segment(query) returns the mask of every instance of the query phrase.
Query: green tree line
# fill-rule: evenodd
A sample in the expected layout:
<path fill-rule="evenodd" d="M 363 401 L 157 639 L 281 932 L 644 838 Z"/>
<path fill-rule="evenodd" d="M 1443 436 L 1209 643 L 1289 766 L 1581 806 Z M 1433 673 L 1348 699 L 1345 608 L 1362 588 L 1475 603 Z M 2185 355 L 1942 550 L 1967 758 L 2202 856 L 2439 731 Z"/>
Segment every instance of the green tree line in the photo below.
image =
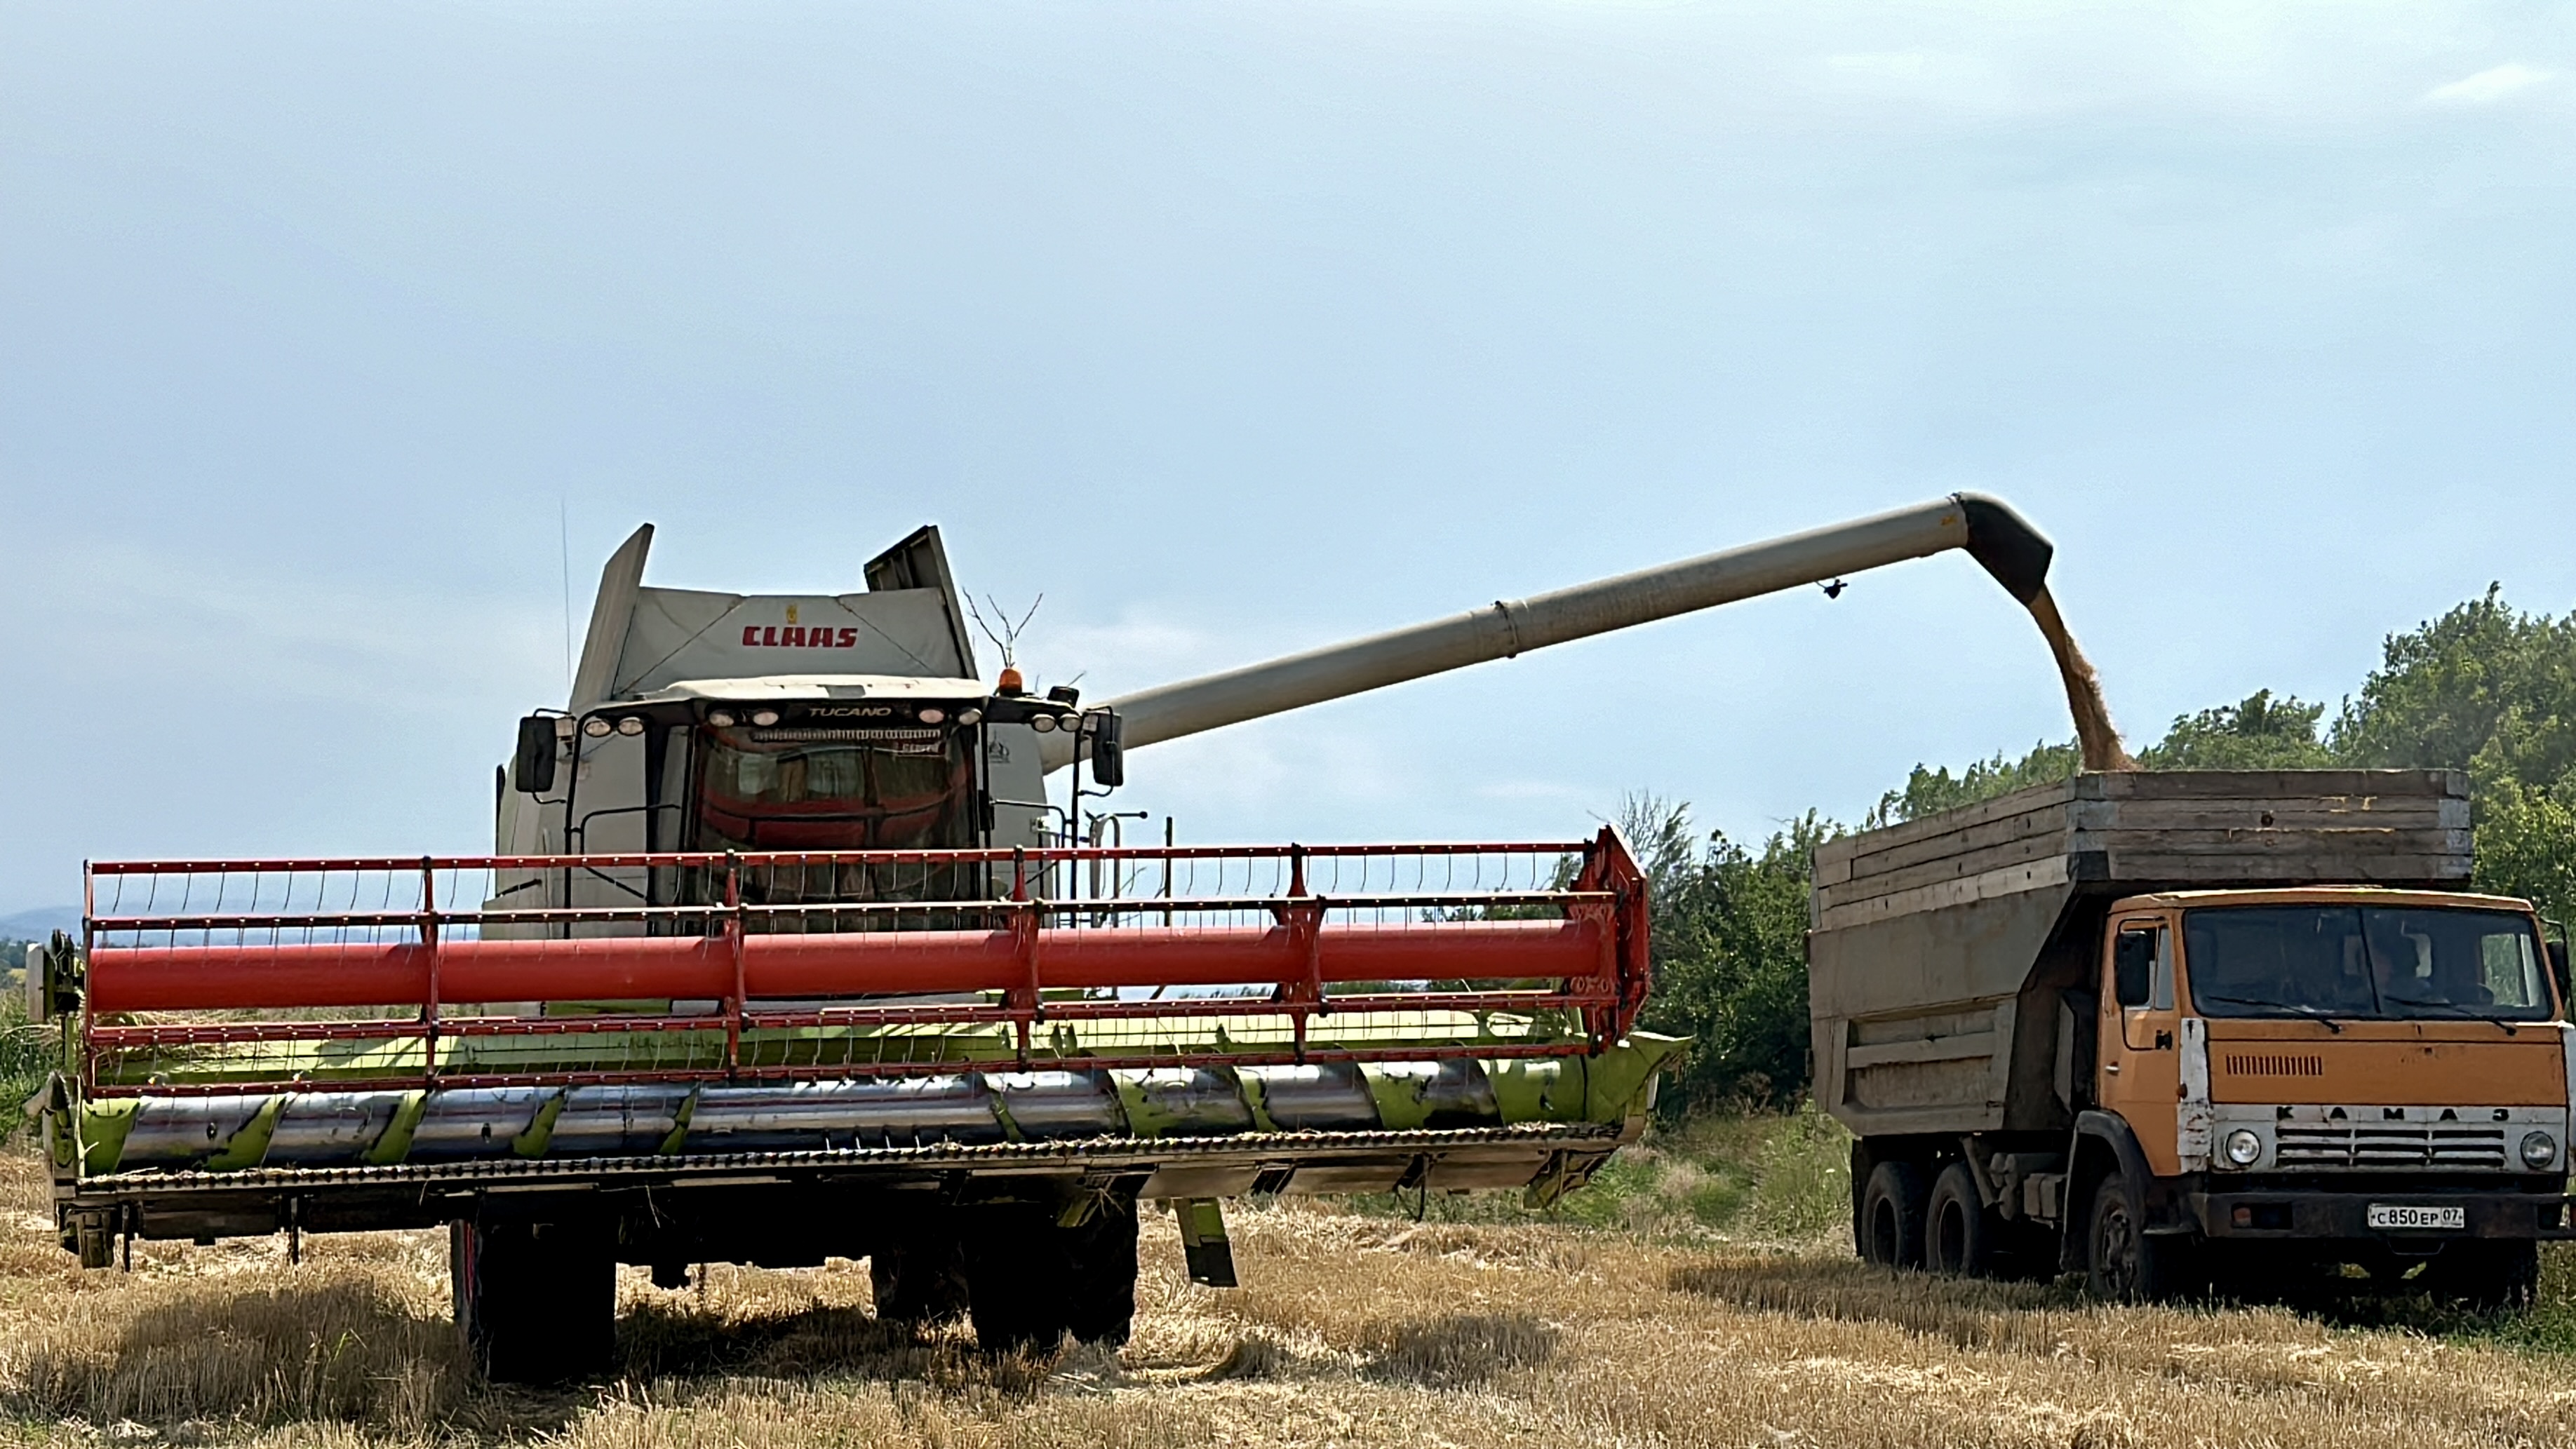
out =
<path fill-rule="evenodd" d="M 2576 922 L 2576 610 L 2560 617 L 2516 611 L 2493 585 L 2483 596 L 2385 641 L 2381 663 L 2337 709 L 2268 690 L 2175 719 L 2161 738 L 2135 753 L 2147 769 L 2455 768 L 2470 774 L 2477 888 L 2534 900 L 2551 919 Z M 1696 830 L 1683 803 L 1636 795 L 1623 804 L 1618 819 L 1653 880 L 1656 984 L 1643 1024 L 1696 1038 L 1667 1107 L 1784 1103 L 1805 1090 L 1809 1047 L 1804 946 L 1811 852 L 1843 828 L 1811 811 L 1756 846 Z M 1900 822 L 2075 774 L 2079 755 L 2071 739 L 1950 768 L 1919 765 L 1869 812 L 1865 826 Z"/>

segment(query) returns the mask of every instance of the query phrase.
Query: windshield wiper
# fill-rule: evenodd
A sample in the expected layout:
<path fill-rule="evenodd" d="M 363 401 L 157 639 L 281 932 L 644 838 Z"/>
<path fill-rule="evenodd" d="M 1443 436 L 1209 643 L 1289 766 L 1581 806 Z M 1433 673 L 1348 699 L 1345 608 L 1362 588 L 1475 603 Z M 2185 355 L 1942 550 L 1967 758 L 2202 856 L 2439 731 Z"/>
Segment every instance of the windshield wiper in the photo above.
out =
<path fill-rule="evenodd" d="M 2382 999 L 2384 1004 L 2414 1009 L 2429 1009 L 2432 1014 L 2459 1019 L 2487 1021 L 2503 1029 L 2508 1036 L 2519 1035 L 2514 1024 L 2498 1017 L 2484 1014 L 2452 1002 L 2384 995 Z"/>
<path fill-rule="evenodd" d="M 2197 991 L 2192 994 L 2196 1000 L 2237 1004 L 2286 1013 L 2320 1022 L 2335 1034 L 2341 1034 L 2343 1027 L 2332 1015 L 2318 1008 L 2267 1000 Z"/>

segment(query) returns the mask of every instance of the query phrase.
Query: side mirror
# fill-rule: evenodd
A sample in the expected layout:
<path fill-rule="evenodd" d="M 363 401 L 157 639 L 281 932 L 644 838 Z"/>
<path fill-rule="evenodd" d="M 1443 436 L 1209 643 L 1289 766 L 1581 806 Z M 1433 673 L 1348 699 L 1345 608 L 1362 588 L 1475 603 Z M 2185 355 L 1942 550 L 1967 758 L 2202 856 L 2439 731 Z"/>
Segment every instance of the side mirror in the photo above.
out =
<path fill-rule="evenodd" d="M 551 789 L 555 783 L 557 740 L 555 718 L 548 716 L 528 716 L 519 722 L 513 774 L 516 789 L 522 793 L 536 795 Z"/>
<path fill-rule="evenodd" d="M 1091 768 L 1094 782 L 1105 788 L 1116 788 L 1124 784 L 1122 727 L 1119 715 L 1104 710 L 1092 714 L 1089 718 Z"/>
<path fill-rule="evenodd" d="M 29 1019 L 37 1023 L 79 1008 L 79 958 L 77 946 L 67 933 L 56 931 L 45 943 L 30 943 L 25 960 L 25 1003 Z"/>
<path fill-rule="evenodd" d="M 2568 1003 L 2571 992 L 2570 950 L 2568 942 L 2564 939 L 2545 944 L 2551 971 L 2561 997 L 2562 1005 L 2576 1011 L 2576 1004 Z"/>
<path fill-rule="evenodd" d="M 25 951 L 23 980 L 26 1016 L 31 1023 L 40 1023 L 50 1019 L 52 1003 L 49 950 L 45 943 L 30 943 Z"/>

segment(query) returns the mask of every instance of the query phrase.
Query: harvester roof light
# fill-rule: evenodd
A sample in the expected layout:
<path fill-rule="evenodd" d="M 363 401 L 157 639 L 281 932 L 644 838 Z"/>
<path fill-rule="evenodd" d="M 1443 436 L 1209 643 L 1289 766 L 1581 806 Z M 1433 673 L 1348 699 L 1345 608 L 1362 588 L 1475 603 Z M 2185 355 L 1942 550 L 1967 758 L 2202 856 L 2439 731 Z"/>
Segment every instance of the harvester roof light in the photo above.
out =
<path fill-rule="evenodd" d="M 639 716 L 626 716 L 618 720 L 616 724 L 617 734 L 628 736 L 638 736 L 644 732 L 646 722 Z"/>
<path fill-rule="evenodd" d="M 944 710 L 935 706 L 925 706 L 918 711 L 917 717 L 922 724 L 933 725 L 942 723 L 947 717 Z"/>
<path fill-rule="evenodd" d="M 1033 716 L 1029 722 L 1032 729 L 1040 733 L 1050 733 L 1058 728 L 1058 721 L 1053 714 L 1040 713 Z"/>
<path fill-rule="evenodd" d="M 707 716 L 707 722 L 712 726 L 718 728 L 730 728 L 736 723 L 735 717 L 729 710 L 711 710 Z"/>
<path fill-rule="evenodd" d="M 594 716 L 584 721 L 582 725 L 583 734 L 592 738 L 604 738 L 612 732 L 613 727 L 607 719 Z"/>
<path fill-rule="evenodd" d="M 755 726 L 764 728 L 776 725 L 780 718 L 778 711 L 767 709 L 753 711 L 750 722 Z"/>

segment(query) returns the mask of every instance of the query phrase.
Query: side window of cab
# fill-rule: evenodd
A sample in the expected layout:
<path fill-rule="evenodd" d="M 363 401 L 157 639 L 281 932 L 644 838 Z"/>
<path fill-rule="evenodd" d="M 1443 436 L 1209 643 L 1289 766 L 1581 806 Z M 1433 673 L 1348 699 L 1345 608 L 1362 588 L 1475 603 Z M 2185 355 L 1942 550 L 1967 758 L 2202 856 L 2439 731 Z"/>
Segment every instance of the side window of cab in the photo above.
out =
<path fill-rule="evenodd" d="M 2124 1009 L 2172 1010 L 2174 1000 L 2174 972 L 2168 934 L 2162 921 L 2150 919 L 2120 923 L 2113 950 L 2113 986 L 2116 1002 Z"/>

